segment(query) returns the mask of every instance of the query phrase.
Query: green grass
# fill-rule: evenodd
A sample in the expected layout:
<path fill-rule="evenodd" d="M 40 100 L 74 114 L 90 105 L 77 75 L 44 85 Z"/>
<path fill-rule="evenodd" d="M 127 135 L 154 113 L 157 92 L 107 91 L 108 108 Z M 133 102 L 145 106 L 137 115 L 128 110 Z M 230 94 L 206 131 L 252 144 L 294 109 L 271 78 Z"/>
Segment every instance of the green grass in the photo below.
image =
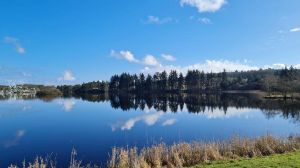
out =
<path fill-rule="evenodd" d="M 265 157 L 257 157 L 249 159 L 244 159 L 228 161 L 220 161 L 212 162 L 208 164 L 205 164 L 192 167 L 191 168 L 242 168 L 291 168 L 300 168 L 300 151 L 296 151 L 298 152 L 294 152 L 283 154 L 277 154 Z"/>

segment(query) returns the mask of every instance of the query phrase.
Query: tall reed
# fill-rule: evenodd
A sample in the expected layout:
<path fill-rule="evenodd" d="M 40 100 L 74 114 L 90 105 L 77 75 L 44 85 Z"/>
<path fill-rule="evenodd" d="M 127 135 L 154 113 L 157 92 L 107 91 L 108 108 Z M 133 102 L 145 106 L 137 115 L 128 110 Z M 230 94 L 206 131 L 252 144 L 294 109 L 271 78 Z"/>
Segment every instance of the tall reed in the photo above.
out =
<path fill-rule="evenodd" d="M 252 139 L 237 137 L 232 138 L 228 141 L 207 143 L 202 142 L 182 143 L 175 144 L 168 146 L 163 143 L 149 147 L 142 148 L 138 154 L 135 147 L 131 149 L 125 148 L 113 148 L 111 158 L 108 165 L 109 168 L 124 168 L 122 167 L 131 168 L 179 168 L 214 161 L 225 160 L 229 160 L 241 158 L 250 158 L 258 156 L 267 156 L 273 154 L 279 154 L 294 151 L 300 149 L 300 137 L 290 137 L 286 139 L 276 138 L 270 135 Z M 130 155 L 130 154 L 133 150 L 134 154 Z"/>
<path fill-rule="evenodd" d="M 112 151 L 106 167 L 111 168 L 179 168 L 204 163 L 208 163 L 212 161 L 227 160 L 231 160 L 241 158 L 248 158 L 266 156 L 273 154 L 278 154 L 300 150 L 300 136 L 295 136 L 283 139 L 284 138 L 276 138 L 269 135 L 252 139 L 246 138 L 234 137 L 227 141 L 204 143 L 206 142 L 177 143 L 169 146 L 163 143 L 158 144 L 143 148 L 139 150 L 135 147 L 131 148 L 112 148 Z M 56 161 L 50 157 L 43 158 L 38 156 L 33 162 L 28 162 L 24 161 L 21 166 L 15 165 L 8 166 L 10 168 L 54 168 L 58 167 Z M 87 165 L 83 165 L 81 160 L 77 160 L 77 153 L 74 148 L 71 153 L 71 156 L 68 168 L 98 168 L 98 166 L 89 164 Z"/>

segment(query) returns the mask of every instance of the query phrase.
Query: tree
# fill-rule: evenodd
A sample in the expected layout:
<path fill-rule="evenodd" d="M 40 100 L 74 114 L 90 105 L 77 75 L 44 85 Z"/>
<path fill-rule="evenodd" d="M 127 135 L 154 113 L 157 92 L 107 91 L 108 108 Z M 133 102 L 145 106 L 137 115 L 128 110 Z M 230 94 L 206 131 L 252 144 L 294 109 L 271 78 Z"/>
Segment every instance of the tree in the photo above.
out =
<path fill-rule="evenodd" d="M 172 70 L 170 73 L 168 80 L 168 84 L 169 88 L 170 91 L 174 91 L 178 89 L 178 75 L 176 71 Z"/>
<path fill-rule="evenodd" d="M 113 92 L 114 92 L 118 91 L 119 87 L 120 77 L 117 75 L 115 75 L 111 77 L 109 85 L 109 90 Z"/>
<path fill-rule="evenodd" d="M 263 89 L 264 89 L 270 94 L 274 89 L 277 83 L 277 78 L 273 75 L 268 75 L 264 78 L 263 83 Z"/>
<path fill-rule="evenodd" d="M 225 68 L 221 75 L 221 81 L 220 86 L 222 90 L 227 90 L 228 86 L 228 79 L 227 74 Z"/>
<path fill-rule="evenodd" d="M 164 72 L 160 73 L 159 78 L 159 87 L 161 91 L 166 91 L 168 86 L 168 82 L 167 84 L 168 80 L 168 77 L 166 71 L 162 71 Z"/>
<path fill-rule="evenodd" d="M 153 80 L 152 82 L 152 76 L 148 74 L 145 82 L 145 90 L 150 92 L 152 89 L 152 84 Z"/>
<path fill-rule="evenodd" d="M 184 78 L 182 73 L 179 74 L 178 83 L 178 91 L 180 91 L 184 90 L 184 82 L 185 84 Z"/>
<path fill-rule="evenodd" d="M 145 83 L 146 83 L 144 74 L 142 72 L 139 76 L 139 90 L 144 91 L 145 87 Z"/>

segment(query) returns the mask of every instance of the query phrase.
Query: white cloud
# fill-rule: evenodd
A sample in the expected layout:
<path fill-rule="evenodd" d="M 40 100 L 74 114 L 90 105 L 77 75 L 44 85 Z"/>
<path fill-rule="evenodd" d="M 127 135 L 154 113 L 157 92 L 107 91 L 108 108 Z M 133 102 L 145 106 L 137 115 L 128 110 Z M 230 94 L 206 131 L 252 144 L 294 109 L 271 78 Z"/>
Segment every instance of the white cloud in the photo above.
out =
<path fill-rule="evenodd" d="M 225 69 L 227 72 L 240 71 L 259 70 L 260 68 L 265 69 L 271 68 L 274 69 L 281 69 L 285 67 L 285 66 L 290 67 L 290 65 L 287 65 L 279 63 L 270 65 L 265 65 L 260 67 L 251 65 L 251 61 L 244 59 L 241 63 L 240 61 L 218 60 L 206 60 L 206 61 L 202 63 L 198 63 L 191 65 L 186 66 L 170 65 L 164 65 L 159 61 L 158 61 L 156 57 L 152 55 L 147 55 L 141 60 L 135 59 L 133 55 L 130 51 L 124 51 L 116 52 L 112 49 L 112 56 L 117 57 L 121 57 L 129 61 L 130 62 L 146 66 L 141 70 L 141 72 L 146 73 L 153 74 L 156 72 L 160 72 L 164 71 L 169 72 L 172 70 L 175 70 L 184 74 L 185 74 L 190 70 L 195 70 L 203 71 L 207 73 L 210 72 L 214 72 L 216 73 L 221 72 Z M 177 59 L 173 56 L 168 54 L 161 54 L 161 57 L 165 60 L 170 61 L 174 61 Z M 298 68 L 300 68 L 300 64 L 296 65 L 293 65 L 293 67 Z"/>
<path fill-rule="evenodd" d="M 176 123 L 177 120 L 175 119 L 169 119 L 165 121 L 161 124 L 164 126 L 170 126 Z"/>
<path fill-rule="evenodd" d="M 297 28 L 290 29 L 290 32 L 299 32 L 300 31 L 300 27 L 295 27 Z"/>
<path fill-rule="evenodd" d="M 5 43 L 14 45 L 16 49 L 19 54 L 25 54 L 25 48 L 20 44 L 19 39 L 12 37 L 5 37 L 4 39 Z"/>
<path fill-rule="evenodd" d="M 22 75 L 25 77 L 31 77 L 32 75 L 31 74 L 26 72 L 22 72 Z"/>
<path fill-rule="evenodd" d="M 159 63 L 156 58 L 152 55 L 146 55 L 143 61 L 144 64 L 147 65 L 151 66 L 155 66 L 159 65 Z"/>
<path fill-rule="evenodd" d="M 222 8 L 221 7 L 227 3 L 226 0 L 180 0 L 181 7 L 182 6 L 186 5 L 190 6 L 195 7 L 198 9 L 198 12 L 215 12 Z"/>
<path fill-rule="evenodd" d="M 76 79 L 71 71 L 68 70 L 64 72 L 63 76 L 58 79 L 60 81 L 74 81 Z"/>
<path fill-rule="evenodd" d="M 146 21 L 143 22 L 146 24 L 162 24 L 170 22 L 172 22 L 173 19 L 170 17 L 160 18 L 156 16 L 148 15 L 150 16 L 148 16 Z"/>
<path fill-rule="evenodd" d="M 227 72 L 242 71 L 246 71 L 264 69 L 283 69 L 283 68 L 292 66 L 297 69 L 300 69 L 300 64 L 289 65 L 287 64 L 277 63 L 269 65 L 265 65 L 260 67 L 256 66 L 253 66 L 247 63 L 250 61 L 243 61 L 242 63 L 238 61 L 220 60 L 207 60 L 203 63 L 197 63 L 192 65 L 181 67 L 183 66 L 169 65 L 165 65 L 159 64 L 155 66 L 149 67 L 147 66 L 142 69 L 141 72 L 146 73 L 153 74 L 156 72 L 160 72 L 165 71 L 169 73 L 171 70 L 175 70 L 184 74 L 185 74 L 190 70 L 197 70 L 202 71 L 206 73 L 213 72 L 217 73 L 219 72 L 223 72 L 224 68 Z"/>
<path fill-rule="evenodd" d="M 136 59 L 132 53 L 133 52 L 127 51 L 123 51 L 117 52 L 113 50 L 111 50 L 111 56 L 113 57 L 127 60 L 128 62 L 140 64 L 150 66 L 159 66 L 160 64 L 158 60 L 157 60 L 155 56 L 149 54 L 144 57 L 143 60 L 140 60 Z M 174 59 L 173 57 L 171 58 L 170 56 L 172 55 L 167 56 L 168 55 L 163 55 L 166 56 L 169 58 Z"/>
<path fill-rule="evenodd" d="M 124 59 L 130 62 L 135 62 L 135 63 L 139 62 L 136 58 L 135 60 L 134 54 L 133 56 L 132 52 L 128 51 L 121 51 L 117 52 L 113 50 L 111 50 L 111 56 L 117 58 Z"/>
<path fill-rule="evenodd" d="M 204 17 L 203 18 L 199 18 L 198 21 L 204 24 L 210 24 L 211 22 L 212 21 L 208 18 Z"/>
<path fill-rule="evenodd" d="M 281 63 L 275 63 L 277 64 L 270 65 L 266 65 L 262 68 L 265 69 L 269 69 L 267 68 L 276 69 L 282 69 L 286 67 L 286 65 Z"/>
<path fill-rule="evenodd" d="M 255 70 L 259 69 L 258 67 L 254 66 L 249 66 L 251 65 L 241 63 L 237 61 L 233 62 L 234 61 L 222 60 L 206 60 L 206 62 L 204 63 L 195 64 L 184 68 L 188 70 L 193 69 L 197 69 L 206 72 L 222 72 L 224 69 L 229 72 L 236 71 L 236 70 L 240 71 Z"/>
<path fill-rule="evenodd" d="M 297 64 L 293 66 L 295 67 L 293 68 L 300 69 L 300 64 Z"/>
<path fill-rule="evenodd" d="M 199 63 L 192 65 L 183 67 L 179 66 L 171 65 L 161 65 L 161 64 L 151 68 L 148 67 L 143 69 L 142 72 L 146 73 L 150 73 L 152 74 L 156 72 L 160 72 L 165 71 L 170 72 L 171 70 L 175 70 L 182 73 L 186 74 L 188 70 L 193 70 L 195 69 L 206 72 L 221 72 L 225 69 L 228 72 L 237 71 L 235 70 L 241 71 L 254 70 L 258 70 L 259 68 L 255 66 L 253 66 L 246 64 L 241 63 L 237 61 L 233 62 L 234 61 L 222 60 L 207 60 L 203 63 Z"/>
<path fill-rule="evenodd" d="M 177 59 L 175 57 L 169 54 L 163 54 L 161 55 L 165 60 L 170 61 L 174 61 Z"/>
<path fill-rule="evenodd" d="M 262 66 L 264 67 L 261 69 L 269 69 L 267 68 L 276 69 L 284 69 L 286 66 L 288 68 L 292 66 L 293 68 L 300 69 L 300 64 L 293 64 L 295 65 L 287 64 L 277 63 L 275 64 Z"/>

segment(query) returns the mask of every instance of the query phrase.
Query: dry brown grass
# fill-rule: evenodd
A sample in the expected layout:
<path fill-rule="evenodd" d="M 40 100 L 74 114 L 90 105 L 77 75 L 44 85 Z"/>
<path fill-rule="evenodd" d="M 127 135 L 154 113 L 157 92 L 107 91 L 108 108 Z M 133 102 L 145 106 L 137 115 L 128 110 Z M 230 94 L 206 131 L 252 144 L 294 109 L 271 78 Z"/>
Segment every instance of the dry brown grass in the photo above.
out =
<path fill-rule="evenodd" d="M 25 159 L 22 163 L 22 166 L 20 167 L 25 168 L 55 168 L 56 166 L 55 160 L 54 162 L 53 160 L 48 158 L 49 157 L 44 158 L 40 157 L 38 157 L 33 161 L 35 162 L 30 162 L 26 163 Z M 15 165 L 10 165 L 9 168 L 19 168 L 19 166 Z"/>
<path fill-rule="evenodd" d="M 273 154 L 279 154 L 294 151 L 300 149 L 300 137 L 290 137 L 286 139 L 277 138 L 270 136 L 265 136 L 254 139 L 235 137 L 228 141 L 216 143 L 203 143 L 199 142 L 187 143 L 181 143 L 168 146 L 164 144 L 153 145 L 153 146 L 144 148 L 138 153 L 136 148 L 129 149 L 127 148 L 113 148 L 112 151 L 111 158 L 108 165 L 109 168 L 177 168 L 183 167 L 220 160 L 229 160 L 241 158 L 250 158 L 258 156 L 267 156 Z"/>
<path fill-rule="evenodd" d="M 249 158 L 263 156 L 267 156 L 273 154 L 280 154 L 295 151 L 300 149 L 300 137 L 291 137 L 284 139 L 271 136 L 265 136 L 254 139 L 235 137 L 228 141 L 207 143 L 202 142 L 182 143 L 175 144 L 168 146 L 163 143 L 140 149 L 139 152 L 137 148 L 113 148 L 110 155 L 110 159 L 107 164 L 107 168 L 178 168 L 196 165 L 203 163 L 208 163 L 214 161 L 239 159 L 240 158 Z M 55 160 L 50 157 L 43 158 L 38 156 L 33 162 L 28 162 L 24 161 L 21 166 L 12 165 L 8 168 L 56 168 L 57 166 Z M 99 166 L 89 165 L 83 165 L 81 160 L 77 160 L 77 153 L 74 148 L 71 153 L 69 168 L 96 168 Z"/>
<path fill-rule="evenodd" d="M 58 167 L 56 163 L 55 159 L 54 159 L 50 156 L 49 156 L 45 158 L 39 157 L 37 157 L 34 162 L 28 162 L 28 164 L 25 160 L 23 161 L 21 166 L 11 164 L 8 168 L 54 168 Z M 94 165 L 89 165 L 91 164 L 85 165 L 83 165 L 81 160 L 77 160 L 77 153 L 75 149 L 73 149 L 71 153 L 70 166 L 69 164 L 68 168 L 98 168 L 98 166 Z"/>

